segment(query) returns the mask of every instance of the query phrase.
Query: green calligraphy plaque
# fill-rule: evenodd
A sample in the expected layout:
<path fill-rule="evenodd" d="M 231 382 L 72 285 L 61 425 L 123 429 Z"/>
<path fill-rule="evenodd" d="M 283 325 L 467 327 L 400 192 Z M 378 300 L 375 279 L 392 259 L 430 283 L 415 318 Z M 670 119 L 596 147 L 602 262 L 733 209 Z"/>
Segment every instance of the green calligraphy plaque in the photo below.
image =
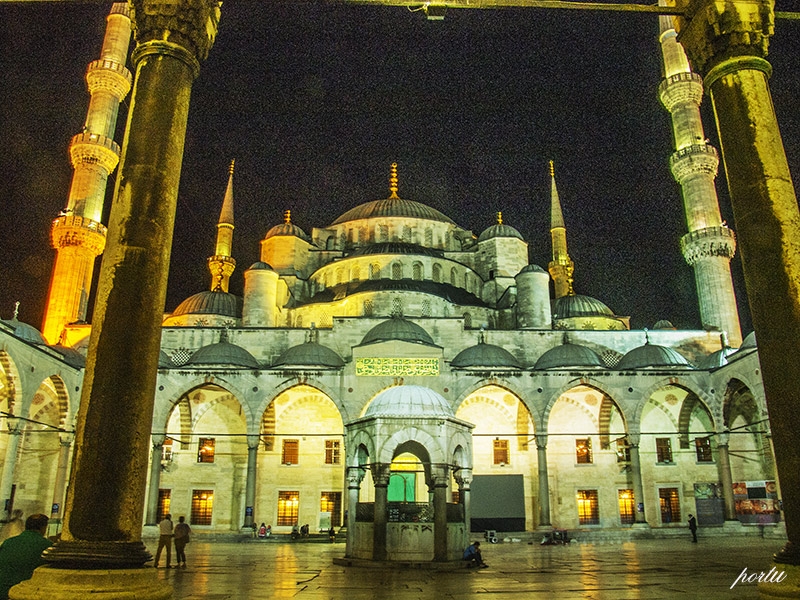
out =
<path fill-rule="evenodd" d="M 440 376 L 439 358 L 400 358 L 378 357 L 365 357 L 356 359 L 356 376 L 388 376 L 393 377 L 404 376 Z"/>

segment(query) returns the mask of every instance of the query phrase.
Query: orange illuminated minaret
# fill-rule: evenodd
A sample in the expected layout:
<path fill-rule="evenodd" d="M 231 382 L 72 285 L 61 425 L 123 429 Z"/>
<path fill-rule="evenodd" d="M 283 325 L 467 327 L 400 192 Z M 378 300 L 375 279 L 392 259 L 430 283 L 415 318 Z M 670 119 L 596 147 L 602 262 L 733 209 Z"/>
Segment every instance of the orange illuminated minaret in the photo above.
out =
<path fill-rule="evenodd" d="M 131 35 L 131 24 L 128 3 L 113 3 L 108 21 L 100 58 L 89 64 L 86 76 L 87 86 L 91 97 L 85 123 L 82 132 L 72 138 L 69 149 L 71 162 L 74 170 L 67 206 L 53 222 L 51 233 L 51 242 L 56 254 L 42 330 L 45 339 L 52 344 L 58 342 L 66 324 L 86 320 L 88 303 L 95 260 L 105 247 L 106 229 L 101 223 L 107 180 L 119 161 L 119 146 L 112 140 L 116 127 L 119 104 L 131 88 L 132 76 L 125 66 Z"/>
<path fill-rule="evenodd" d="M 229 178 L 217 227 L 217 237 L 215 249 L 215 255 L 208 258 L 208 267 L 212 277 L 211 286 L 212 291 L 219 291 L 228 292 L 229 286 L 229 278 L 235 269 L 236 261 L 231 257 L 234 225 L 233 185 L 234 161 L 232 161 L 229 170 Z"/>
<path fill-rule="evenodd" d="M 549 164 L 551 181 L 551 226 L 552 260 L 548 265 L 548 270 L 554 283 L 554 294 L 556 299 L 566 296 L 574 295 L 573 282 L 574 263 L 569 256 L 567 249 L 566 230 L 554 175 L 554 164 L 552 159 Z"/>

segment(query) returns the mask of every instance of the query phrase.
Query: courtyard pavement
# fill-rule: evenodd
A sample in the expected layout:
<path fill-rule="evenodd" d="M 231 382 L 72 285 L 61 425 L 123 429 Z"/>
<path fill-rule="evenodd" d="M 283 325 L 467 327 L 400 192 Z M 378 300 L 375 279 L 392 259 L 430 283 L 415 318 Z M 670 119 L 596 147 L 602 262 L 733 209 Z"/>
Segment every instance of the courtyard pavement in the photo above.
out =
<path fill-rule="evenodd" d="M 173 584 L 176 600 L 196 600 L 298 598 L 302 600 L 359 600 L 363 599 L 428 600 L 479 598 L 498 598 L 505 600 L 548 598 L 559 600 L 587 599 L 604 600 L 701 598 L 705 599 L 758 599 L 756 584 L 738 583 L 730 589 L 745 568 L 749 573 L 771 570 L 771 555 L 782 546 L 781 540 L 749 537 L 715 537 L 692 544 L 687 532 L 686 538 L 610 543 L 575 543 L 565 546 L 542 546 L 524 541 L 481 545 L 489 568 L 475 570 L 459 566 L 448 572 L 396 566 L 378 567 L 350 567 L 333 564 L 333 558 L 344 556 L 345 543 L 323 543 L 306 540 L 294 542 L 271 541 L 217 542 L 193 541 L 187 547 L 188 569 L 172 569 L 158 568 L 158 577 Z"/>

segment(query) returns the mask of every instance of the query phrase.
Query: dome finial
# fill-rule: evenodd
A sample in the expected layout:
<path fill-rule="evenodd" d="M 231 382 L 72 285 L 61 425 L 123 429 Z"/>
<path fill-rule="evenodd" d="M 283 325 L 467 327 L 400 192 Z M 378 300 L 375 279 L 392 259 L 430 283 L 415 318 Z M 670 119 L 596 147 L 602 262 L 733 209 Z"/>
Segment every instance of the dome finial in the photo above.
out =
<path fill-rule="evenodd" d="M 290 224 L 291 222 L 291 210 L 285 210 L 284 213 L 284 223 L 286 224 Z"/>
<path fill-rule="evenodd" d="M 649 345 L 650 344 L 649 331 L 647 328 L 644 328 L 645 340 L 645 345 Z"/>
<path fill-rule="evenodd" d="M 391 193 L 391 197 L 397 197 L 398 187 L 397 162 L 391 164 L 391 168 L 390 172 L 389 183 L 390 183 L 389 188 Z"/>
<path fill-rule="evenodd" d="M 20 301 L 16 301 L 15 303 L 15 307 L 13 316 L 13 320 L 17 320 L 19 311 Z"/>
<path fill-rule="evenodd" d="M 496 214 L 497 223 L 498 225 L 502 225 L 503 224 L 502 211 L 498 211 Z"/>
<path fill-rule="evenodd" d="M 233 177 L 235 164 L 235 159 L 236 158 L 232 159 L 229 168 L 229 175 Z"/>
<path fill-rule="evenodd" d="M 549 162 L 549 168 L 550 176 L 553 177 L 554 177 L 554 161 L 551 159 Z"/>

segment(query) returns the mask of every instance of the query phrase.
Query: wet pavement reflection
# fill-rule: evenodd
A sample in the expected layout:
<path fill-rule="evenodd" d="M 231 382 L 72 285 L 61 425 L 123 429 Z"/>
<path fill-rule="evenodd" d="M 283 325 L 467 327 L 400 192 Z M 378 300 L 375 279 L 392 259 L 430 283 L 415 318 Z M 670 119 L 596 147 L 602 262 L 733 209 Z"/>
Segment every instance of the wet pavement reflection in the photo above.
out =
<path fill-rule="evenodd" d="M 600 544 L 574 544 L 566 546 L 542 546 L 525 542 L 488 545 L 484 550 L 484 558 L 491 568 L 473 571 L 457 564 L 451 571 L 431 571 L 423 568 L 385 567 L 347 567 L 333 564 L 333 558 L 344 556 L 344 543 L 253 541 L 239 543 L 194 541 L 187 547 L 188 569 L 158 569 L 158 577 L 172 582 L 176 600 L 298 598 L 302 599 L 353 600 L 384 598 L 399 600 L 464 599 L 476 596 L 509 600 L 539 598 L 613 600 L 623 599 L 670 600 L 678 598 L 731 599 L 754 599 L 759 597 L 755 585 L 740 584 L 730 587 L 745 567 L 749 571 L 770 571 L 770 556 L 782 545 L 778 539 L 744 538 L 713 538 L 694 545 L 688 540 L 676 539 Z"/>

